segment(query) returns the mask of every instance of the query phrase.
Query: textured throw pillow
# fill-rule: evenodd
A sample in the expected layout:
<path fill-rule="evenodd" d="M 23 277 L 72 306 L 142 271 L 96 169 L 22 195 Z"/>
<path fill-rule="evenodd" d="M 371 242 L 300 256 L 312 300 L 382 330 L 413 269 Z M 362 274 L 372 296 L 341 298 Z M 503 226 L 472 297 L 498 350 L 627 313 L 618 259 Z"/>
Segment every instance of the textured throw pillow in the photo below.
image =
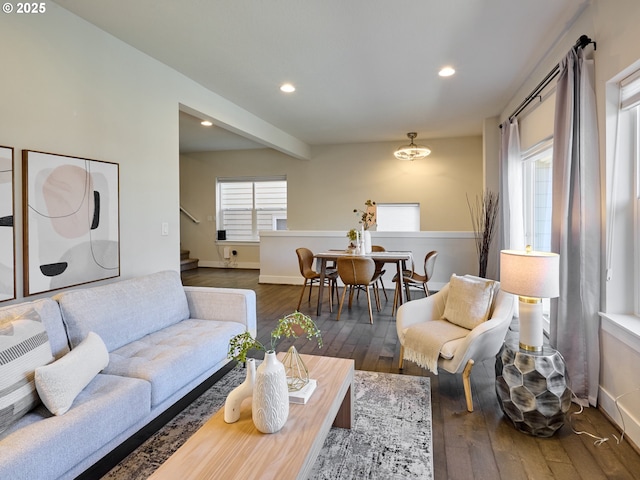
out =
<path fill-rule="evenodd" d="M 471 330 L 481 323 L 487 320 L 493 300 L 494 290 L 494 281 L 475 277 L 458 276 L 453 274 L 450 279 L 448 296 L 446 301 L 445 308 L 442 318 L 461 327 Z"/>
<path fill-rule="evenodd" d="M 48 365 L 40 367 L 35 370 L 35 381 L 37 390 L 43 403 L 53 415 L 62 415 L 68 411 L 77 396 L 109 362 L 109 355 L 105 345 L 101 338 L 95 332 L 89 332 L 86 338 L 76 347 L 57 361 Z"/>
<path fill-rule="evenodd" d="M 32 310 L 19 317 L 0 320 L 0 433 L 38 404 L 39 400 L 34 383 L 34 372 L 36 368 L 51 362 L 53 358 L 47 333 L 39 315 L 36 311 Z"/>

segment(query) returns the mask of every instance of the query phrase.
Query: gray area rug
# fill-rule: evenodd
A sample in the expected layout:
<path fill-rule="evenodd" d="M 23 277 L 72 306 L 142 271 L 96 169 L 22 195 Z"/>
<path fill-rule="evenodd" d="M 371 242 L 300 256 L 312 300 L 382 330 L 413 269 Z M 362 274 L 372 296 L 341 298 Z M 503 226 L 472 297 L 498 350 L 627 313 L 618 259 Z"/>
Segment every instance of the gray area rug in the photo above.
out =
<path fill-rule="evenodd" d="M 360 371 L 355 371 L 355 424 L 349 429 L 332 428 L 309 478 L 330 480 L 343 479 L 433 479 L 433 465 L 431 399 L 429 378 L 413 376 Z M 103 479 L 122 480 L 143 479 L 149 476 L 224 404 L 227 394 L 244 380 L 245 372 L 243 368 L 237 367 L 232 370 L 107 474 Z"/>

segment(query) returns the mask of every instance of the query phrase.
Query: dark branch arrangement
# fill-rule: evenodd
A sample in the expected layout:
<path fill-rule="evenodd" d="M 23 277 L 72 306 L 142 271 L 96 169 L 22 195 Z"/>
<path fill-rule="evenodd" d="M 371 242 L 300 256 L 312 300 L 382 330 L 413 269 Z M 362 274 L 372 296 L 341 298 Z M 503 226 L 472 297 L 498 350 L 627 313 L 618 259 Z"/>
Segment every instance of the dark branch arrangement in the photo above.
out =
<path fill-rule="evenodd" d="M 485 279 L 490 248 L 494 234 L 496 221 L 499 209 L 499 194 L 491 191 L 485 191 L 481 197 L 476 196 L 475 205 L 472 206 L 467 195 L 467 202 L 471 216 L 472 224 L 474 232 L 479 264 L 479 276 Z"/>

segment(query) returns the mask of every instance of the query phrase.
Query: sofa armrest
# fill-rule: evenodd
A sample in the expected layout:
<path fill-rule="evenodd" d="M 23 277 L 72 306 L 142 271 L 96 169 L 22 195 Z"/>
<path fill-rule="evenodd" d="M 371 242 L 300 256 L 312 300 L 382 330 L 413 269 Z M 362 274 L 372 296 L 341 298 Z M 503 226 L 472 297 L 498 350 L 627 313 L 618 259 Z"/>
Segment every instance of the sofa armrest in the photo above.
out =
<path fill-rule="evenodd" d="M 212 287 L 199 287 L 185 286 L 184 290 L 186 295 L 191 318 L 207 320 L 228 321 L 242 323 L 250 333 L 255 337 L 257 333 L 256 304 L 256 296 L 254 290 Z"/>

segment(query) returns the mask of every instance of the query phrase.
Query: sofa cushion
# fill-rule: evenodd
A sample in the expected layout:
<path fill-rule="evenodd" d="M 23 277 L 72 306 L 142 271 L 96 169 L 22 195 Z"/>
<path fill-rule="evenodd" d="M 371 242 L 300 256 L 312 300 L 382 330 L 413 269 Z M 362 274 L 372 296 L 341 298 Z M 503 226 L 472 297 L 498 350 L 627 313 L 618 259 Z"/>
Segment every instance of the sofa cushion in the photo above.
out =
<path fill-rule="evenodd" d="M 34 382 L 34 373 L 35 369 L 52 361 L 53 359 L 47 333 L 38 313 L 34 310 L 30 310 L 15 318 L 6 318 L 0 321 L 0 432 L 19 419 L 39 403 L 39 399 Z"/>
<path fill-rule="evenodd" d="M 0 436 L 0 478 L 16 480 L 57 479 L 123 432 L 148 416 L 150 411 L 150 384 L 141 380 L 100 374 L 78 395 L 72 408 L 63 416 L 54 416 L 42 405 L 26 415 Z"/>
<path fill-rule="evenodd" d="M 76 346 L 92 331 L 100 336 L 110 352 L 152 333 L 189 317 L 189 309 L 179 273 L 175 271 L 165 271 L 149 275 L 117 282 L 102 286 L 69 291 L 58 294 L 53 298 L 59 303 L 72 347 Z"/>
<path fill-rule="evenodd" d="M 109 362 L 109 355 L 104 343 L 96 333 L 90 332 L 86 339 L 64 357 L 51 364 L 36 368 L 35 373 L 35 384 L 40 398 L 49 411 L 56 415 L 63 415 L 68 411 L 76 397 Z"/>
<path fill-rule="evenodd" d="M 146 380 L 150 382 L 152 387 L 151 400 L 154 407 L 204 372 L 226 358 L 230 338 L 245 331 L 244 325 L 237 322 L 225 322 L 209 320 L 189 319 L 144 337 L 110 353 L 110 361 L 104 373 L 127 376 Z"/>
<path fill-rule="evenodd" d="M 494 281 L 470 276 L 458 276 L 454 274 L 450 277 L 449 289 L 444 312 L 442 318 L 461 327 L 471 330 L 481 323 L 487 320 L 493 300 L 494 294 Z"/>

